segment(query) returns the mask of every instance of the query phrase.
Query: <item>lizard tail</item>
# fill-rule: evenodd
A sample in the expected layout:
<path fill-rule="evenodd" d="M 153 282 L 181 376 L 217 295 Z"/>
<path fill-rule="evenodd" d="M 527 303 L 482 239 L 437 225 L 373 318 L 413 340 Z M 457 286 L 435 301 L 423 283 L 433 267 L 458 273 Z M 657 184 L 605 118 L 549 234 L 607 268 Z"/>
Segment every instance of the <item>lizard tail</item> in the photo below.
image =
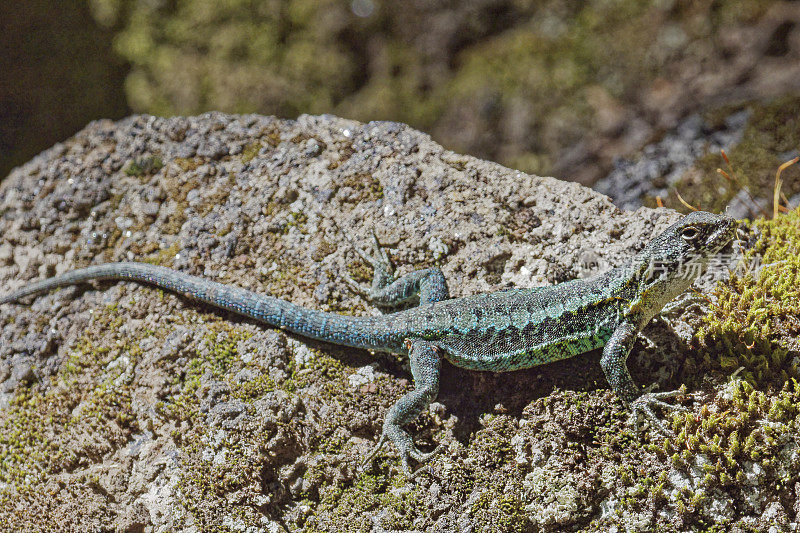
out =
<path fill-rule="evenodd" d="M 376 334 L 375 317 L 353 317 L 304 308 L 281 299 L 263 295 L 238 287 L 223 284 L 163 267 L 146 263 L 122 262 L 97 265 L 72 271 L 62 275 L 29 284 L 0 298 L 0 304 L 15 302 L 25 297 L 40 294 L 59 287 L 74 285 L 90 281 L 109 280 L 132 281 L 156 286 L 181 295 L 296 333 L 303 336 L 352 347 L 380 350 L 386 342 Z"/>

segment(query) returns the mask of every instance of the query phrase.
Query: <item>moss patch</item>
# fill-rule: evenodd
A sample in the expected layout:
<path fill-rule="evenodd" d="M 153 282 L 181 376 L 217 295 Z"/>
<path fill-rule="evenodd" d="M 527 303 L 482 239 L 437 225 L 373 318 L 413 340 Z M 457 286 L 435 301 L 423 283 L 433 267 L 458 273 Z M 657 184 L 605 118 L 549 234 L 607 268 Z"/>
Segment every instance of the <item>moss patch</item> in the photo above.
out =
<path fill-rule="evenodd" d="M 754 25 L 774 2 L 750 1 L 645 2 L 628 0 L 571 4 L 562 0 L 538 2 L 502 2 L 498 4 L 384 5 L 363 17 L 354 15 L 348 3 L 333 1 L 289 0 L 278 9 L 265 9 L 240 0 L 223 3 L 196 0 L 161 5 L 118 0 L 95 0 L 91 3 L 103 24 L 116 29 L 115 48 L 132 65 L 125 87 L 133 109 L 160 115 L 196 114 L 210 109 L 294 116 L 304 113 L 333 113 L 361 120 L 398 120 L 435 133 L 446 145 L 539 174 L 548 174 L 562 153 L 607 129 L 614 131 L 616 121 L 644 113 L 642 101 L 669 84 L 672 72 L 685 70 L 684 62 L 703 64 L 727 60 L 718 53 L 720 35 Z M 329 13 L 330 20 L 316 16 L 320 12 Z M 439 19 L 451 21 L 445 25 L 432 22 Z"/>
<path fill-rule="evenodd" d="M 665 439 L 663 450 L 676 466 L 686 468 L 697 462 L 698 457 L 703 457 L 700 467 L 704 473 L 703 486 L 710 488 L 738 489 L 746 480 L 745 462 L 759 462 L 768 476 L 776 468 L 780 449 L 788 443 L 787 435 L 796 434 L 800 426 L 800 389 L 796 380 L 788 381 L 779 392 L 766 393 L 754 389 L 746 380 L 734 379 L 713 402 L 704 405 L 698 413 L 687 413 L 673 418 L 673 429 L 677 434 L 676 439 Z M 792 479 L 776 479 L 769 486 L 779 483 L 784 487 Z"/>
<path fill-rule="evenodd" d="M 381 183 L 371 175 L 366 173 L 359 173 L 345 176 L 339 184 L 337 195 L 341 197 L 343 202 L 358 203 L 377 200 L 383 197 L 383 189 Z"/>
<path fill-rule="evenodd" d="M 128 163 L 124 170 L 125 174 L 129 176 L 142 177 L 154 174 L 160 170 L 164 165 L 162 159 L 157 156 L 150 156 L 146 157 L 138 158 Z"/>
<path fill-rule="evenodd" d="M 760 265 L 759 270 L 733 274 L 730 279 L 718 285 L 712 297 L 714 304 L 705 316 L 697 335 L 704 363 L 710 367 L 728 372 L 744 366 L 743 379 L 759 387 L 784 383 L 791 377 L 798 377 L 798 361 L 794 358 L 800 349 L 797 339 L 800 334 L 800 214 L 798 209 L 772 220 L 757 220 L 752 229 L 761 233 L 761 237 L 754 247 L 745 253 L 744 265 Z"/>
<path fill-rule="evenodd" d="M 77 345 L 71 350 L 58 373 L 47 383 L 20 389 L 8 408 L 0 413 L 0 497 L 0 519 L 12 529 L 22 530 L 41 519 L 41 512 L 56 513 L 59 506 L 69 506 L 69 501 L 85 501 L 87 507 L 74 516 L 64 518 L 67 525 L 96 510 L 98 520 L 111 519 L 104 496 L 98 507 L 90 504 L 102 490 L 91 476 L 80 474 L 126 443 L 132 433 L 138 430 L 131 404 L 131 381 L 140 351 L 136 341 L 120 336 L 118 341 L 109 343 L 106 335 L 117 330 L 124 320 L 114 305 L 96 316 Z M 62 478 L 61 487 L 52 487 L 53 480 Z M 62 491 L 66 482 L 70 488 Z M 46 514 L 51 520 L 56 514 Z"/>

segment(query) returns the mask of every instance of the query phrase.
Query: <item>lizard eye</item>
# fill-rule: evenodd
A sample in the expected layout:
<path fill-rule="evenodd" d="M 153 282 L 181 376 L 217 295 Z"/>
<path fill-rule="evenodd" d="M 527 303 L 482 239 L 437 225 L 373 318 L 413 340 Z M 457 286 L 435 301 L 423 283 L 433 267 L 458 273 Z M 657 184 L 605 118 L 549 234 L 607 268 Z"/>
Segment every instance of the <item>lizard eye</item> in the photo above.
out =
<path fill-rule="evenodd" d="M 690 226 L 685 228 L 681 232 L 681 236 L 684 240 L 691 241 L 697 238 L 700 232 L 694 227 Z"/>

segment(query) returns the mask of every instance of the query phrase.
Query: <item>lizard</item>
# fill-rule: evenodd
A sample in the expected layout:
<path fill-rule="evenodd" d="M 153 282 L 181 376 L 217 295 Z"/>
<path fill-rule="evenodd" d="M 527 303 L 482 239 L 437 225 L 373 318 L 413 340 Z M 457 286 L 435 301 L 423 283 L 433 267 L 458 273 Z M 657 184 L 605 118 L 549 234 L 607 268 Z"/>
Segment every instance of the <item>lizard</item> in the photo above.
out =
<path fill-rule="evenodd" d="M 0 298 L 0 304 L 7 304 L 60 287 L 98 280 L 131 281 L 158 287 L 308 338 L 360 349 L 397 353 L 408 357 L 414 388 L 394 403 L 386 412 L 380 436 L 364 464 L 371 460 L 388 440 L 397 450 L 403 472 L 412 476 L 411 459 L 423 464 L 442 447 L 423 454 L 403 427 L 414 420 L 437 398 L 442 360 L 465 369 L 496 372 L 515 371 L 560 360 L 603 347 L 600 364 L 611 388 L 630 411 L 637 427 L 642 418 L 663 435 L 671 433 L 652 409 L 686 409 L 662 400 L 676 396 L 681 391 L 643 392 L 632 381 L 626 362 L 638 333 L 670 301 L 685 291 L 700 274 L 709 260 L 736 237 L 740 223 L 728 216 L 696 211 L 675 222 L 621 266 L 595 276 L 542 287 L 515 289 L 451 298 L 446 280 L 440 267 L 418 270 L 396 279 L 388 255 L 375 236 L 372 255 L 355 248 L 374 269 L 372 287 L 365 292 L 374 304 L 383 307 L 411 304 L 407 309 L 376 316 L 349 316 L 305 308 L 284 300 L 147 263 L 123 262 L 94 265 L 30 284 Z"/>

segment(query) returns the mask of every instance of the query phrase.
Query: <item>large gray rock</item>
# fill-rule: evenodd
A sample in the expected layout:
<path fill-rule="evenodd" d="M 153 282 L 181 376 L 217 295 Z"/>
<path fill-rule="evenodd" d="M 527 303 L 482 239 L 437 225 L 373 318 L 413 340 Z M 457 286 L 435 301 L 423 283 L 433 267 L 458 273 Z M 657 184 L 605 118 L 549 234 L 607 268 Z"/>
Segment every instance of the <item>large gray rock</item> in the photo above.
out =
<path fill-rule="evenodd" d="M 96 287 L 70 288 L 35 299 L 30 306 L 0 305 L 0 351 L 3 411 L 0 417 L 0 439 L 3 524 L 22 529 L 153 531 L 228 529 L 236 531 L 329 530 L 519 530 L 661 526 L 680 520 L 673 513 L 654 513 L 663 500 L 645 501 L 641 509 L 620 505 L 634 489 L 621 471 L 654 477 L 668 468 L 653 450 L 627 429 L 625 411 L 607 387 L 594 353 L 529 371 L 495 376 L 445 367 L 439 401 L 412 428 L 421 447 L 447 444 L 427 474 L 405 484 L 390 453 L 384 454 L 362 473 L 356 469 L 378 436 L 385 409 L 411 386 L 409 373 L 400 359 L 306 341 L 145 286 L 105 283 Z M 13 171 L 0 188 L 0 292 L 77 267 L 117 260 L 147 260 L 318 308 L 352 314 L 375 312 L 342 281 L 347 275 L 366 283 L 370 272 L 348 241 L 367 247 L 372 230 L 392 251 L 401 273 L 440 263 L 455 296 L 516 286 L 533 286 L 586 276 L 619 264 L 679 215 L 663 209 L 622 213 L 605 197 L 576 184 L 526 174 L 445 150 L 425 135 L 396 122 L 362 124 L 329 116 L 303 116 L 296 120 L 214 114 L 186 118 L 131 117 L 119 123 L 100 121 Z M 638 345 L 631 359 L 635 380 L 675 388 L 674 367 L 688 332 L 653 346 Z"/>

